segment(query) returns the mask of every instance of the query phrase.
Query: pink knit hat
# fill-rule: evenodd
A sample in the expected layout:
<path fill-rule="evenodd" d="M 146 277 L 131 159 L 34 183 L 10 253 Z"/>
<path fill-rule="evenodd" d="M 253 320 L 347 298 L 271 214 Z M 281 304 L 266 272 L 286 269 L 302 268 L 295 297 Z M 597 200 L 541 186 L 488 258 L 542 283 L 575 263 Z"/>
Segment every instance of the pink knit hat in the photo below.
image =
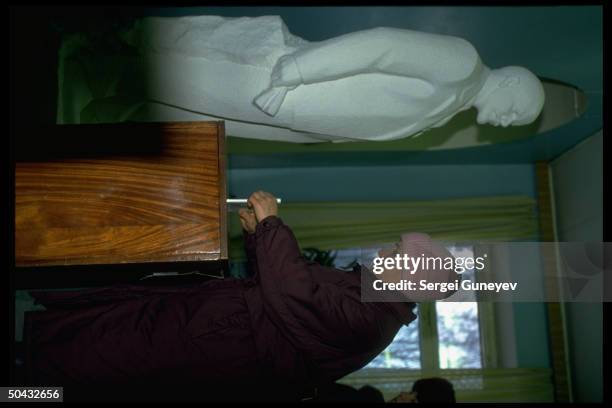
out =
<path fill-rule="evenodd" d="M 419 284 L 423 279 L 428 283 L 449 283 L 454 282 L 461 277 L 454 272 L 454 268 L 445 269 L 444 266 L 448 266 L 451 261 L 454 266 L 455 257 L 441 244 L 432 240 L 428 234 L 422 233 L 406 233 L 401 235 L 401 239 L 398 249 L 398 253 L 403 256 L 405 254 L 411 258 L 422 258 L 420 263 L 415 272 L 411 270 L 402 272 L 402 278 L 416 283 L 417 290 L 402 292 L 411 300 L 417 302 L 423 302 L 439 300 L 446 298 L 452 295 L 454 291 L 441 292 L 440 290 L 421 290 Z M 429 258 L 429 262 L 423 263 Z M 435 262 L 432 258 L 436 258 Z"/>

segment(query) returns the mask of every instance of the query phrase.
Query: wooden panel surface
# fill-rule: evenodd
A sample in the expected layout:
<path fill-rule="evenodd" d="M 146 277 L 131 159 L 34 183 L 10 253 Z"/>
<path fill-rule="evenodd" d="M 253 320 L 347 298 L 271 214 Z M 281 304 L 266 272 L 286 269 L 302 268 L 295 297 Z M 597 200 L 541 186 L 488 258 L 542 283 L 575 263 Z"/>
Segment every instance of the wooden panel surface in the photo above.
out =
<path fill-rule="evenodd" d="M 18 135 L 15 175 L 15 254 L 17 266 L 108 264 L 216 260 L 227 259 L 226 226 L 224 136 L 222 122 L 188 122 L 184 123 L 111 124 L 107 125 L 61 125 L 39 130 L 30 130 Z"/>

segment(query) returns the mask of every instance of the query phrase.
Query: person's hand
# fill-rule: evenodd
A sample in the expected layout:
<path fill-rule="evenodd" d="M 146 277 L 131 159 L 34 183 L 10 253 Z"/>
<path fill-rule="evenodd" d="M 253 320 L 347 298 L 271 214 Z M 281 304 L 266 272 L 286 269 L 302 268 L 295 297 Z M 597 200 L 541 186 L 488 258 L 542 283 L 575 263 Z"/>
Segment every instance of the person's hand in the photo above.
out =
<path fill-rule="evenodd" d="M 257 222 L 260 222 L 266 218 L 270 216 L 278 216 L 278 206 L 276 201 L 276 197 L 271 194 L 267 192 L 261 191 L 256 192 L 252 193 L 247 202 L 248 207 L 253 209 Z"/>
<path fill-rule="evenodd" d="M 251 234 L 255 233 L 256 226 L 257 224 L 257 220 L 253 211 L 254 210 L 241 208 L 239 212 L 240 221 L 243 229 L 248 233 Z"/>

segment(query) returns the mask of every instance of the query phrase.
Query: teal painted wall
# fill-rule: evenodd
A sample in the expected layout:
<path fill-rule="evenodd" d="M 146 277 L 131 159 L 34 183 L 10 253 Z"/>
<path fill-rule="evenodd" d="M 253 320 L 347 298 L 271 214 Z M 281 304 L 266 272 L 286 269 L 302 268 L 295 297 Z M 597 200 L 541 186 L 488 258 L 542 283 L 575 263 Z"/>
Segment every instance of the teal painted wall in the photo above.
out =
<path fill-rule="evenodd" d="M 545 303 L 522 303 L 513 303 L 513 305 L 516 345 L 516 361 L 518 367 L 551 367 L 550 361 L 549 340 L 547 332 L 547 315 Z"/>
<path fill-rule="evenodd" d="M 377 201 L 412 199 L 437 199 L 472 196 L 505 195 L 525 195 L 533 197 L 535 193 L 533 182 L 533 166 L 529 164 L 515 164 L 513 165 L 430 165 L 408 166 L 318 167 L 237 169 L 231 168 L 228 172 L 228 193 L 236 197 L 246 197 L 255 190 L 260 189 L 271 191 L 287 201 L 329 201 L 336 200 Z"/>
<path fill-rule="evenodd" d="M 560 241 L 580 242 L 603 242 L 603 132 L 598 132 L 551 164 L 554 183 L 558 234 Z M 603 397 L 603 312 L 602 303 L 565 303 L 565 309 L 569 348 L 570 365 L 572 372 L 573 394 L 575 402 L 601 402 Z"/>

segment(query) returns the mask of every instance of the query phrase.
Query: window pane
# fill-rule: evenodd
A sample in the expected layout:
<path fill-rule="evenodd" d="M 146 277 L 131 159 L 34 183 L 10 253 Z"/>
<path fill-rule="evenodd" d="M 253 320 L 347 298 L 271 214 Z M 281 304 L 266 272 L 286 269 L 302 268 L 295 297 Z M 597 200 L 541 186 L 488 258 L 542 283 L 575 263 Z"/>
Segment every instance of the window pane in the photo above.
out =
<path fill-rule="evenodd" d="M 439 346 L 440 368 L 482 368 L 481 358 L 480 337 L 478 320 L 477 303 L 473 302 L 442 302 L 436 304 L 437 321 L 438 325 Z"/>
<path fill-rule="evenodd" d="M 334 251 L 335 256 L 334 263 L 335 267 L 341 269 L 351 269 L 351 265 L 353 265 L 357 263 L 362 264 L 368 264 L 368 260 L 373 258 L 377 256 L 378 247 L 366 248 L 361 248 L 347 248 L 341 249 Z"/>
<path fill-rule="evenodd" d="M 440 368 L 446 369 L 461 368 L 482 368 L 482 363 L 480 341 L 480 332 L 478 314 L 478 306 L 476 302 L 463 301 L 465 302 L 436 302 L 438 336 L 439 340 L 439 352 Z M 473 247 L 448 247 L 449 251 L 456 257 L 473 257 Z M 475 278 L 473 269 L 464 271 L 463 278 L 473 281 Z M 475 298 L 473 293 L 469 296 Z"/>
<path fill-rule="evenodd" d="M 417 369 L 421 369 L 419 338 L 419 327 L 418 318 L 407 326 L 403 326 L 398 332 L 396 336 L 386 349 L 367 365 L 363 368 L 394 368 Z M 338 268 L 345 268 L 355 263 L 370 264 L 372 259 L 378 255 L 378 251 L 386 245 L 368 247 L 340 249 L 335 252 L 335 266 Z M 414 312 L 418 315 L 416 308 Z"/>
<path fill-rule="evenodd" d="M 364 368 L 400 368 L 421 369 L 420 358 L 419 340 L 418 329 L 418 319 L 412 322 L 407 326 L 403 326 L 398 332 L 392 343 L 380 354 Z"/>

